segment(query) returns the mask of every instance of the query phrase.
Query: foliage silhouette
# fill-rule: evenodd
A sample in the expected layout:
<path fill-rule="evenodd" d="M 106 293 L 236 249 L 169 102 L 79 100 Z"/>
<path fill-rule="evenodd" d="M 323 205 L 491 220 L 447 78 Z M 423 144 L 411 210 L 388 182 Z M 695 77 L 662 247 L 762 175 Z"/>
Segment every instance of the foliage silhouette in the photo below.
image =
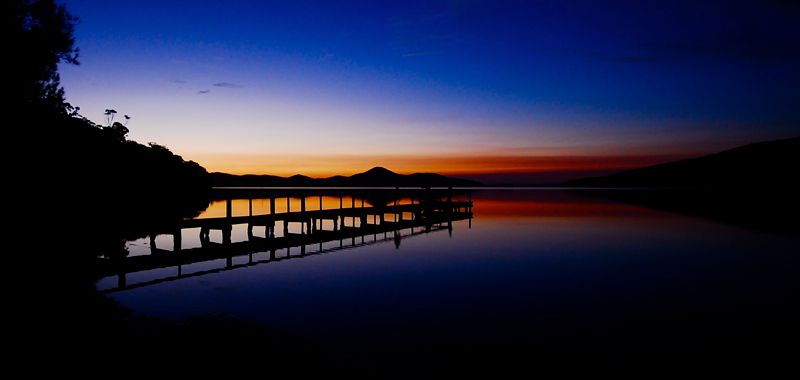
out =
<path fill-rule="evenodd" d="M 36 272 L 22 275 L 27 279 L 44 279 L 36 284 L 47 290 L 40 292 L 35 287 L 20 296 L 22 303 L 33 303 L 35 307 L 18 307 L 20 317 L 48 342 L 78 327 L 90 328 L 96 319 L 110 317 L 108 303 L 94 292 L 93 263 L 99 254 L 124 254 L 123 238 L 143 235 L 154 225 L 193 215 L 208 206 L 210 181 L 207 171 L 195 162 L 187 161 L 160 145 L 146 146 L 127 139 L 129 117 L 122 123 L 113 121 L 115 110 L 107 109 L 108 123 L 103 127 L 78 114 L 79 109 L 66 102 L 59 80 L 58 67 L 61 63 L 78 64 L 78 53 L 72 33 L 78 20 L 53 0 L 7 0 L 0 5 L 0 26 L 6 39 L 6 90 L 9 95 L 4 120 L 11 140 L 16 144 L 13 157 L 8 157 L 12 179 L 6 184 L 21 195 L 12 202 L 14 214 L 21 215 L 18 225 L 23 227 L 21 241 L 31 242 L 24 269 Z"/>
<path fill-rule="evenodd" d="M 17 181 L 48 194 L 57 188 L 58 195 L 70 201 L 61 205 L 63 211 L 79 217 L 93 227 L 97 220 L 105 220 L 97 227 L 102 229 L 117 228 L 122 231 L 136 223 L 165 217 L 173 218 L 186 216 L 206 204 L 210 183 L 207 172 L 197 163 L 184 160 L 161 145 L 146 146 L 127 139 L 129 115 L 124 115 L 124 122 L 114 121 L 117 111 L 109 108 L 104 111 L 106 125 L 100 126 L 80 115 L 79 109 L 66 102 L 58 73 L 59 63 L 78 64 L 78 53 L 73 34 L 78 19 L 53 0 L 9 0 L 2 3 L 2 29 L 8 40 L 7 52 L 10 59 L 6 60 L 12 75 L 7 76 L 10 99 L 6 116 L 16 126 L 11 133 L 22 135 L 20 141 L 30 144 L 28 153 L 38 152 L 41 159 L 30 160 L 17 166 Z"/>
<path fill-rule="evenodd" d="M 62 62 L 78 64 L 78 50 L 74 45 L 73 32 L 77 19 L 66 11 L 65 6 L 56 4 L 54 0 L 8 0 L 3 2 L 3 33 L 7 38 L 7 50 L 11 59 L 4 60 L 10 75 L 6 76 L 8 90 L 13 96 L 14 110 L 22 109 L 66 113 L 72 108 L 64 99 L 64 91 L 61 87 L 57 70 L 58 64 Z"/>

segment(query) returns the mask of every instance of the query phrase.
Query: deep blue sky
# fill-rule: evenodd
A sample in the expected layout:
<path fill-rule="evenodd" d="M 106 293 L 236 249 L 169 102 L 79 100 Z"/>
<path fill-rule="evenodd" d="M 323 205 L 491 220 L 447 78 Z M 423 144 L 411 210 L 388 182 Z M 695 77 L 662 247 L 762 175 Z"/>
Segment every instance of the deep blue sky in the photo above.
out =
<path fill-rule="evenodd" d="M 81 20 L 76 33 L 82 65 L 60 69 L 68 98 L 88 117 L 101 122 L 103 109 L 111 107 L 131 115 L 131 137 L 140 141 L 156 141 L 215 170 L 286 174 L 297 171 L 313 174 L 354 172 L 379 164 L 407 171 L 417 167 L 447 172 L 535 171 L 556 166 L 554 157 L 644 157 L 644 161 L 713 151 L 746 142 L 800 134 L 800 7 L 788 1 L 715 2 L 675 1 L 462 1 L 334 2 L 229 0 L 222 2 L 169 1 L 66 0 L 67 8 Z M 541 157 L 550 157 L 550 166 L 541 163 Z"/>

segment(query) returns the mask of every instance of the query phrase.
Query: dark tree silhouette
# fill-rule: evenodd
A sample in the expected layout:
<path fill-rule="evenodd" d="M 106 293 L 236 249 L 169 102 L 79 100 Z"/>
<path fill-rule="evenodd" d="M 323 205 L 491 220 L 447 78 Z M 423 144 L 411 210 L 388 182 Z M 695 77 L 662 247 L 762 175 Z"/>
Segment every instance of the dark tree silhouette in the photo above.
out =
<path fill-rule="evenodd" d="M 127 234 L 147 223 L 156 223 L 163 219 L 183 217 L 205 207 L 210 187 L 208 172 L 197 163 L 188 161 L 164 148 L 147 146 L 127 139 L 129 115 L 124 115 L 124 120 L 115 120 L 117 110 L 105 109 L 105 124 L 99 125 L 78 114 L 78 109 L 67 102 L 59 80 L 59 64 L 78 64 L 78 52 L 73 35 L 78 20 L 55 0 L 5 0 L 0 3 L 0 27 L 3 33 L 8 101 L 5 105 L 6 125 L 10 126 L 10 133 L 27 147 L 25 154 L 36 156 L 37 160 L 17 160 L 20 164 L 12 165 L 13 182 L 46 195 L 53 192 L 70 201 L 65 213 L 84 216 L 87 225 L 103 230 L 113 228 L 115 234 Z"/>
<path fill-rule="evenodd" d="M 13 110 L 24 111 L 34 108 L 39 111 L 46 110 L 58 113 L 68 113 L 73 111 L 72 107 L 65 101 L 64 92 L 59 83 L 58 64 L 62 62 L 78 65 L 78 50 L 74 45 L 73 32 L 77 19 L 67 12 L 64 6 L 56 4 L 54 0 L 3 0 L 2 5 L 2 22 L 3 34 L 6 39 L 6 52 L 8 59 L 3 60 L 10 75 L 6 76 L 9 93 L 13 94 Z"/>
<path fill-rule="evenodd" d="M 117 111 L 113 109 L 105 109 L 104 114 L 106 116 L 106 120 L 107 126 L 103 127 L 103 130 L 115 140 L 121 142 L 125 142 L 128 132 L 129 134 L 129 129 L 127 128 L 127 124 L 130 119 L 129 115 L 124 115 L 125 123 L 115 122 L 114 119 Z"/>
<path fill-rule="evenodd" d="M 114 118 L 117 113 L 117 111 L 113 109 L 104 109 L 104 114 L 106 118 L 106 122 L 108 126 L 111 126 L 113 122 Z"/>

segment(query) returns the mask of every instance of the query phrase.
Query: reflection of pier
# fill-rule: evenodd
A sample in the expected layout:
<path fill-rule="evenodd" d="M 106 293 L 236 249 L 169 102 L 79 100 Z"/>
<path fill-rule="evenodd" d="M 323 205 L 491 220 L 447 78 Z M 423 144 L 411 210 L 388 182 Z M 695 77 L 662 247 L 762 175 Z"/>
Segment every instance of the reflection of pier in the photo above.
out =
<path fill-rule="evenodd" d="M 110 292 L 146 286 L 169 281 L 269 262 L 302 257 L 360 246 L 392 241 L 398 246 L 403 238 L 443 230 L 452 231 L 452 222 L 472 218 L 472 201 L 455 201 L 448 195 L 445 200 L 432 199 L 412 200 L 412 204 L 393 204 L 382 206 L 365 206 L 363 197 L 358 208 L 354 197 L 349 207 L 345 207 L 340 196 L 339 208 L 322 209 L 322 195 L 319 199 L 319 210 L 306 210 L 306 200 L 310 197 L 303 195 L 300 199 L 300 211 L 288 210 L 289 197 L 285 196 L 287 203 L 287 211 L 278 213 L 275 206 L 278 197 L 270 196 L 270 213 L 262 215 L 253 215 L 251 206 L 249 215 L 233 216 L 231 199 L 226 200 L 226 217 L 184 220 L 176 225 L 163 228 L 150 234 L 150 255 L 102 259 L 99 268 L 100 277 L 117 276 L 117 286 L 103 291 Z M 169 267 L 177 268 L 176 274 L 135 284 L 127 284 L 127 274 Z M 183 266 L 220 259 L 227 260 L 224 267 L 186 274 L 182 273 Z M 182 249 L 182 229 L 199 228 L 201 247 Z M 232 242 L 231 234 L 234 225 L 247 225 L 247 241 Z M 173 236 L 173 250 L 168 250 L 157 247 L 155 236 L 164 234 Z M 211 242 L 210 231 L 221 231 L 222 237 L 221 242 Z M 248 256 L 247 263 L 234 264 L 233 257 Z M 269 253 L 269 258 L 253 261 L 253 254 Z M 256 236 L 253 232 L 253 227 L 264 227 L 264 236 Z M 299 224 L 299 233 L 290 233 L 290 225 Z M 282 226 L 282 236 L 276 236 L 275 226 Z M 333 228 L 325 229 L 323 221 L 329 221 Z M 277 250 L 286 250 L 285 255 L 276 257 Z M 299 252 L 291 255 L 295 246 Z M 338 245 L 328 243 L 338 241 Z"/>

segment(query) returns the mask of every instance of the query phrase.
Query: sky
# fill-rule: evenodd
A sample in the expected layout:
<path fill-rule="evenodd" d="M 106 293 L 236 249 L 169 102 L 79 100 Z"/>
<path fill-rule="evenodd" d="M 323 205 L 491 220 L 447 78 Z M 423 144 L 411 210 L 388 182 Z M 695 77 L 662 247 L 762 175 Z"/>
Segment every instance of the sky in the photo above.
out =
<path fill-rule="evenodd" d="M 140 142 L 156 142 L 212 171 L 282 175 L 303 174 L 319 177 L 360 172 L 379 165 L 403 173 L 427 171 L 488 180 L 542 181 L 605 172 L 714 152 L 746 143 L 800 135 L 800 8 L 791 1 L 429 1 L 175 1 L 65 0 L 68 11 L 80 19 L 75 35 L 81 65 L 60 65 L 61 80 L 69 100 L 86 117 L 102 124 L 106 107 L 131 116 L 129 137 Z"/>

